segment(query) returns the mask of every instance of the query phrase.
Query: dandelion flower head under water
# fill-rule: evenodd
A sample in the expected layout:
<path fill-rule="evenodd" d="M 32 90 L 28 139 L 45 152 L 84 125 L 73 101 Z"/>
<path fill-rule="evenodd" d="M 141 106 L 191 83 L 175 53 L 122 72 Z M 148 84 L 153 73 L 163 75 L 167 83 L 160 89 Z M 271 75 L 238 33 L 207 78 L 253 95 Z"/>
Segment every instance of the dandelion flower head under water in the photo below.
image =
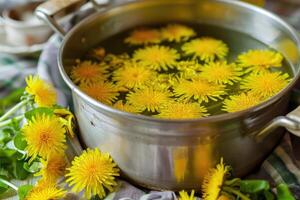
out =
<path fill-rule="evenodd" d="M 170 24 L 163 28 L 162 28 L 161 32 L 162 38 L 167 40 L 171 42 L 175 41 L 176 42 L 185 41 L 191 37 L 195 36 L 196 34 L 196 33 L 193 29 L 183 25 L 177 24 Z"/>

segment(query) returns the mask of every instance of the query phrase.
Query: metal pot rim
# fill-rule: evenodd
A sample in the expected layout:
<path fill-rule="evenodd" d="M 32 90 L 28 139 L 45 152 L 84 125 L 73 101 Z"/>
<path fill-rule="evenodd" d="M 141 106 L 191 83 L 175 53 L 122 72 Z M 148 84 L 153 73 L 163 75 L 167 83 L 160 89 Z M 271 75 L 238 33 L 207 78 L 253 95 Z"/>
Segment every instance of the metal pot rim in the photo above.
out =
<path fill-rule="evenodd" d="M 242 116 L 246 116 L 251 113 L 262 109 L 266 107 L 271 105 L 281 98 L 291 90 L 296 83 L 300 76 L 300 70 L 295 74 L 291 82 L 282 90 L 274 96 L 267 100 L 253 107 L 240 111 L 232 113 L 227 113 L 216 115 L 209 116 L 201 118 L 193 119 L 160 119 L 148 116 L 129 113 L 118 110 L 110 106 L 104 104 L 92 98 L 83 92 L 73 83 L 64 69 L 63 64 L 63 50 L 69 39 L 73 34 L 75 32 L 82 27 L 82 25 L 88 22 L 88 21 L 92 21 L 100 16 L 104 16 L 110 12 L 114 12 L 114 10 L 123 9 L 132 4 L 146 3 L 144 2 L 140 2 L 127 2 L 120 5 L 108 7 L 105 11 L 99 11 L 87 17 L 72 28 L 68 33 L 63 40 L 61 45 L 59 49 L 58 60 L 58 67 L 63 79 L 73 92 L 77 94 L 91 105 L 102 109 L 107 112 L 127 118 L 151 122 L 166 123 L 206 123 L 214 121 L 220 121 L 232 119 L 237 118 Z M 258 12 L 267 16 L 280 25 L 286 29 L 293 37 L 296 42 L 298 47 L 300 47 L 300 40 L 295 29 L 278 16 L 264 9 L 242 2 L 238 1 L 226 0 L 214 0 L 226 4 L 230 4 L 248 9 L 254 12 Z M 154 0 L 155 1 L 147 1 L 148 4 L 159 2 Z M 185 0 L 178 1 L 183 3 L 188 2 Z M 162 2 L 160 0 L 159 3 L 169 3 L 169 1 Z"/>

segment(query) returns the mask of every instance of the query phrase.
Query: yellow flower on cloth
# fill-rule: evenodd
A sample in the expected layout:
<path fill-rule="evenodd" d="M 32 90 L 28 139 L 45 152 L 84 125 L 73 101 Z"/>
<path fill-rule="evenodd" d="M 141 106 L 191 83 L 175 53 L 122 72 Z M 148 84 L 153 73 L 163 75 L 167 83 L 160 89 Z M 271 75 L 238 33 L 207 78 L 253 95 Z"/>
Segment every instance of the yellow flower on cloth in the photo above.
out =
<path fill-rule="evenodd" d="M 230 167 L 225 165 L 224 166 L 223 159 L 221 159 L 221 162 L 217 165 L 215 169 L 212 169 L 204 179 L 202 186 L 202 190 L 203 194 L 202 196 L 203 200 L 217 200 L 220 195 L 224 181 L 225 181 L 227 175 L 229 175 Z"/>
<path fill-rule="evenodd" d="M 160 71 L 163 70 L 167 70 L 170 68 L 174 68 L 175 64 L 176 64 L 176 60 L 180 58 L 180 56 L 176 50 L 165 46 L 161 46 L 155 45 L 156 46 L 151 46 L 136 50 L 133 55 L 133 59 L 137 61 L 141 64 L 152 69 Z"/>
<path fill-rule="evenodd" d="M 35 103 L 39 106 L 44 107 L 50 107 L 56 104 L 57 99 L 57 95 L 55 89 L 48 83 L 41 79 L 37 76 L 30 76 L 26 78 L 26 81 L 27 85 L 25 89 L 27 93 L 33 96 L 34 98 Z"/>
<path fill-rule="evenodd" d="M 199 76 L 211 82 L 218 84 L 227 84 L 232 85 L 236 82 L 240 81 L 241 80 L 240 76 L 243 74 L 242 69 L 242 68 L 237 66 L 234 64 L 229 64 L 225 61 L 220 61 L 222 62 L 211 62 L 205 65 L 201 68 L 201 72 Z"/>
<path fill-rule="evenodd" d="M 247 67 L 246 72 L 253 72 L 257 73 L 260 72 L 264 72 L 273 67 L 279 68 L 282 67 L 283 56 L 279 53 L 271 50 L 249 50 L 249 51 L 242 54 L 238 56 L 237 61 L 241 67 Z"/>
<path fill-rule="evenodd" d="M 112 192 L 114 187 L 117 185 L 115 178 L 117 176 L 119 176 L 119 170 L 114 162 L 108 153 L 103 153 L 96 149 L 92 150 L 87 148 L 80 156 L 74 158 L 72 162 L 72 166 L 66 170 L 70 171 L 66 175 L 67 179 L 66 182 L 71 186 L 73 191 L 77 193 L 84 191 L 84 196 L 88 199 L 95 195 L 99 195 L 100 198 L 104 198 L 106 195 L 105 188 Z"/>
<path fill-rule="evenodd" d="M 54 183 L 61 177 L 63 177 L 67 166 L 67 162 L 66 157 L 64 153 L 51 153 L 45 161 L 45 159 L 41 159 L 42 168 L 41 169 L 38 173 L 35 174 L 35 176 L 42 176 L 42 179 L 47 182 Z"/>
<path fill-rule="evenodd" d="M 138 88 L 144 85 L 148 82 L 155 77 L 156 73 L 152 70 L 143 66 L 140 66 L 141 64 L 134 62 L 128 62 L 126 63 L 125 63 L 124 67 L 117 69 L 113 74 L 113 80 L 117 82 L 116 84 L 120 86 L 124 86 L 128 88 Z"/>
<path fill-rule="evenodd" d="M 235 112 L 239 111 L 244 110 L 257 105 L 262 102 L 262 100 L 260 96 L 250 92 L 248 93 L 242 93 L 238 95 L 233 95 L 228 97 L 228 99 L 225 99 L 223 103 L 223 108 L 221 109 L 227 112 Z"/>
<path fill-rule="evenodd" d="M 222 59 L 226 57 L 228 53 L 229 50 L 227 46 L 223 41 L 208 37 L 203 37 L 201 38 L 192 40 L 192 41 L 186 43 L 182 46 L 182 50 L 184 51 L 186 55 L 190 56 L 191 55 L 194 59 L 197 58 L 202 61 L 208 62 L 213 61 L 217 58 Z"/>
<path fill-rule="evenodd" d="M 125 112 L 134 113 L 138 112 L 138 110 L 133 106 L 127 103 L 123 103 L 122 100 L 120 100 L 116 102 L 113 106 L 113 107 L 117 109 Z"/>
<path fill-rule="evenodd" d="M 167 119 L 191 119 L 200 118 L 206 116 L 208 116 L 207 110 L 205 107 L 201 106 L 197 103 L 191 103 L 173 102 L 169 102 L 162 106 L 160 110 L 160 114 L 157 115 L 157 117 Z"/>
<path fill-rule="evenodd" d="M 152 112 L 159 111 L 164 103 L 168 102 L 170 99 L 171 94 L 168 90 L 156 89 L 152 87 L 144 87 L 142 88 L 137 90 L 133 92 L 131 92 L 127 95 L 126 100 L 140 112 L 147 110 L 148 111 Z"/>
<path fill-rule="evenodd" d="M 77 65 L 72 68 L 71 74 L 70 76 L 74 83 L 79 84 L 87 84 L 94 83 L 105 80 L 107 76 L 106 74 L 107 66 L 103 64 L 99 65 L 101 64 L 94 63 L 91 61 L 82 61 L 84 62 L 76 61 L 78 62 Z"/>
<path fill-rule="evenodd" d="M 161 29 L 162 38 L 171 42 L 175 41 L 176 42 L 185 41 L 192 37 L 196 35 L 196 32 L 191 28 L 183 25 L 177 24 L 170 24 L 165 27 Z"/>
<path fill-rule="evenodd" d="M 210 100 L 216 101 L 223 98 L 222 96 L 226 94 L 225 87 L 224 85 L 219 84 L 211 83 L 206 80 L 202 79 L 194 79 L 190 81 L 188 80 L 183 80 L 179 81 L 179 83 L 174 86 L 174 94 L 181 99 L 188 100 L 192 99 L 196 100 L 200 103 L 203 102 L 207 102 Z"/>
<path fill-rule="evenodd" d="M 158 30 L 152 29 L 138 29 L 140 30 L 136 30 L 131 33 L 130 36 L 125 39 L 125 43 L 128 43 L 134 45 L 138 45 L 154 43 L 160 43 L 162 38 L 161 39 L 161 34 Z"/>
<path fill-rule="evenodd" d="M 101 102 L 106 104 L 111 105 L 114 100 L 116 100 L 118 95 L 119 95 L 117 87 L 111 83 L 107 82 L 97 82 L 99 83 L 95 83 L 83 85 L 80 86 L 81 90 L 90 96 L 91 97 Z"/>
<path fill-rule="evenodd" d="M 52 184 L 47 184 L 49 185 L 39 186 L 39 185 L 34 188 L 29 192 L 25 198 L 25 200 L 60 200 L 65 197 L 66 193 L 66 191 L 57 187 L 56 185 Z"/>
<path fill-rule="evenodd" d="M 28 145 L 26 150 L 28 151 L 28 155 L 32 157 L 32 160 L 38 156 L 38 155 L 45 159 L 47 159 L 51 154 L 58 153 L 62 153 L 66 149 L 66 145 L 65 130 L 62 124 L 58 118 L 54 116 L 44 115 L 38 115 L 34 117 L 28 123 L 23 126 L 22 132 L 26 141 Z"/>
<path fill-rule="evenodd" d="M 54 109 L 54 114 L 59 117 L 60 121 L 61 121 L 65 128 L 67 133 L 72 137 L 70 138 L 74 137 L 75 133 L 74 134 L 75 122 L 75 118 L 72 112 L 71 113 L 68 109 L 62 108 L 56 108 L 58 109 Z"/>
<path fill-rule="evenodd" d="M 195 198 L 194 195 L 195 191 L 193 190 L 192 189 L 190 196 L 187 192 L 183 190 L 179 192 L 179 200 L 196 200 L 196 196 Z"/>
<path fill-rule="evenodd" d="M 251 90 L 250 91 L 264 99 L 271 97 L 279 92 L 289 83 L 290 79 L 288 74 L 279 72 L 264 72 L 266 73 L 262 73 L 256 74 L 252 73 L 241 82 L 241 89 Z"/>

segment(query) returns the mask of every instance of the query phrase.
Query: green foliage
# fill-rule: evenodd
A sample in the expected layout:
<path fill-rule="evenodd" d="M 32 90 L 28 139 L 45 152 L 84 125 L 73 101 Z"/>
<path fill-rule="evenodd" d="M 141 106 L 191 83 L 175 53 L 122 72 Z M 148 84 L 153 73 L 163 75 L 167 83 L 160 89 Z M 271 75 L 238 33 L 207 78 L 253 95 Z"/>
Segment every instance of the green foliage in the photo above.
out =
<path fill-rule="evenodd" d="M 23 185 L 18 188 L 18 192 L 19 200 L 24 200 L 28 193 L 32 190 L 33 186 L 31 185 Z"/>
<path fill-rule="evenodd" d="M 41 107 L 37 108 L 35 108 L 25 113 L 25 116 L 27 120 L 32 120 L 32 118 L 38 115 L 52 115 L 54 114 L 53 109 L 49 108 Z"/>

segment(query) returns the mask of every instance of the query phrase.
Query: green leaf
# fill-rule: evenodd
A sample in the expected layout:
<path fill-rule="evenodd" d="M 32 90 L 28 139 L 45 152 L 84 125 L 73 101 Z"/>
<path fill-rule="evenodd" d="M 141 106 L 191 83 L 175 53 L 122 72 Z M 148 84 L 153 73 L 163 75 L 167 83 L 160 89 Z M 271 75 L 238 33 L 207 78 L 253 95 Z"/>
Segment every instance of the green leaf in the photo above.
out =
<path fill-rule="evenodd" d="M 275 200 L 275 198 L 274 194 L 270 191 L 266 190 L 265 192 L 264 190 L 264 195 L 266 200 Z"/>
<path fill-rule="evenodd" d="M 26 162 L 24 164 L 24 169 L 29 172 L 31 173 L 35 173 L 39 171 L 41 167 L 41 166 L 40 162 L 33 162 L 30 164 Z"/>
<path fill-rule="evenodd" d="M 8 190 L 9 188 L 10 187 L 5 184 L 1 182 L 0 183 L 0 194 L 2 194 Z"/>
<path fill-rule="evenodd" d="M 14 140 L 14 144 L 16 148 L 20 150 L 24 150 L 26 148 L 27 144 L 27 143 L 24 137 L 21 133 L 17 133 L 19 134 L 15 135 Z"/>
<path fill-rule="evenodd" d="M 17 179 L 22 180 L 26 179 L 30 174 L 25 168 L 24 170 L 24 161 L 20 160 L 15 160 L 14 163 L 14 174 Z"/>
<path fill-rule="evenodd" d="M 26 119 L 31 120 L 32 120 L 32 118 L 38 115 L 53 115 L 54 113 L 53 114 L 53 109 L 44 107 L 38 107 L 40 108 L 36 108 L 29 111 L 25 113 L 25 115 Z"/>
<path fill-rule="evenodd" d="M 242 180 L 240 183 L 240 190 L 242 193 L 246 193 L 251 194 L 262 192 L 270 189 L 270 186 L 268 182 L 264 180 Z"/>
<path fill-rule="evenodd" d="M 23 185 L 18 188 L 18 192 L 19 200 L 24 200 L 27 195 L 32 189 L 34 186 L 32 185 Z"/>
<path fill-rule="evenodd" d="M 294 196 L 292 194 L 289 189 L 287 185 L 282 183 L 283 184 L 279 184 L 276 189 L 277 189 L 277 200 L 295 200 Z"/>

